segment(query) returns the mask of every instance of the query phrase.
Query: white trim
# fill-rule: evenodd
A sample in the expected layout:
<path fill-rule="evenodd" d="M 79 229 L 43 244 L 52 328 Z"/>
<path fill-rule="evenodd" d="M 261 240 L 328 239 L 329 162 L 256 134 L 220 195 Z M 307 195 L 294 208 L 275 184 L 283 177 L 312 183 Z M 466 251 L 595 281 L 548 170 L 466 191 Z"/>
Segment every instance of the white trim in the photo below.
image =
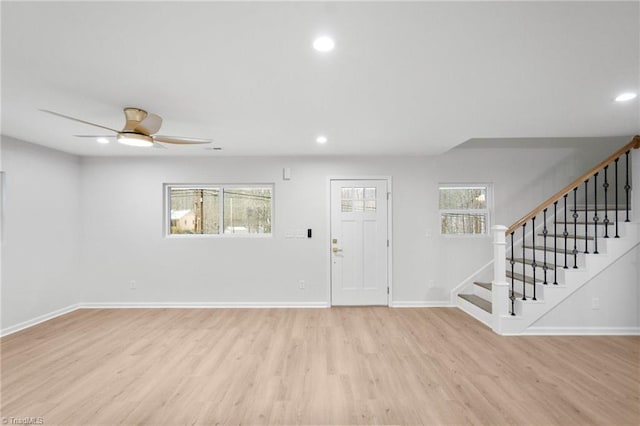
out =
<path fill-rule="evenodd" d="M 419 302 L 407 301 L 394 301 L 390 303 L 389 307 L 396 308 L 421 308 L 444 307 L 448 307 L 452 308 L 457 307 L 449 301 L 423 301 Z"/>
<path fill-rule="evenodd" d="M 259 238 L 273 238 L 275 233 L 275 181 L 268 183 L 245 183 L 223 184 L 195 184 L 173 183 L 163 183 L 163 238 L 170 240 L 175 239 L 212 238 L 210 239 L 229 238 L 246 238 L 250 239 Z M 219 191 L 219 203 L 218 212 L 220 220 L 218 233 L 208 234 L 171 234 L 170 229 L 170 194 L 172 188 L 199 189 L 197 188 L 210 189 L 215 189 Z M 271 187 L 271 233 L 224 233 L 224 195 L 225 189 L 240 188 L 261 188 Z"/>
<path fill-rule="evenodd" d="M 458 303 L 456 307 L 467 314 L 475 319 L 482 324 L 492 329 L 492 323 L 493 317 L 491 313 L 485 311 L 479 307 L 466 300 L 467 299 L 458 298 Z"/>
<path fill-rule="evenodd" d="M 93 302 L 91 303 L 83 303 L 79 305 L 79 309 L 121 309 L 134 308 L 163 309 L 168 308 L 191 309 L 240 309 L 244 308 L 259 309 L 302 308 L 327 308 L 330 306 L 325 302 L 108 302 L 104 303 L 100 302 Z"/>
<path fill-rule="evenodd" d="M 451 300 L 450 302 L 452 306 L 458 306 L 455 302 L 459 293 L 466 287 L 473 283 L 476 279 L 476 277 L 490 267 L 493 266 L 494 260 L 491 260 L 486 264 L 475 271 L 466 278 L 459 284 L 450 291 L 450 296 Z"/>
<path fill-rule="evenodd" d="M 58 309 L 12 326 L 7 327 L 0 330 L 0 337 L 4 337 L 17 332 L 31 327 L 44 322 L 52 319 L 72 312 L 80 308 L 80 304 L 74 304 L 63 308 Z"/>
<path fill-rule="evenodd" d="M 387 183 L 387 237 L 388 241 L 387 260 L 387 282 L 388 290 L 386 306 L 392 307 L 393 287 L 393 235 L 392 231 L 393 227 L 392 213 L 393 197 L 393 177 L 388 175 L 386 176 L 329 176 L 327 179 L 327 200 L 328 222 L 326 258 L 326 264 L 328 268 L 328 298 L 327 303 L 331 307 L 332 295 L 332 287 L 331 282 L 332 278 L 331 265 L 331 219 L 332 215 L 331 208 L 331 182 L 334 180 L 385 180 Z"/>
<path fill-rule="evenodd" d="M 640 335 L 640 327 L 530 327 L 519 334 L 504 334 L 507 335 L 634 335 Z"/>

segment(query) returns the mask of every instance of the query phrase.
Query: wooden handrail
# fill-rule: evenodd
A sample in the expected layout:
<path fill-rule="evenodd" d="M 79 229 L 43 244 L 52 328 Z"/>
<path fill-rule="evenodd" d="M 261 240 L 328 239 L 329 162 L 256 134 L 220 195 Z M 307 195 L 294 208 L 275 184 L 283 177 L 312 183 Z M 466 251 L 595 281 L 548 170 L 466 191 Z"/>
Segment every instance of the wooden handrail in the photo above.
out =
<path fill-rule="evenodd" d="M 505 232 L 506 235 L 509 235 L 534 217 L 538 215 L 546 208 L 556 201 L 560 199 L 575 188 L 583 184 L 585 180 L 589 179 L 596 173 L 601 171 L 606 166 L 631 149 L 640 149 L 640 135 L 635 135 L 631 141 L 622 147 L 592 168 L 587 172 L 576 179 L 571 183 L 536 207 L 536 208 L 509 227 Z"/>

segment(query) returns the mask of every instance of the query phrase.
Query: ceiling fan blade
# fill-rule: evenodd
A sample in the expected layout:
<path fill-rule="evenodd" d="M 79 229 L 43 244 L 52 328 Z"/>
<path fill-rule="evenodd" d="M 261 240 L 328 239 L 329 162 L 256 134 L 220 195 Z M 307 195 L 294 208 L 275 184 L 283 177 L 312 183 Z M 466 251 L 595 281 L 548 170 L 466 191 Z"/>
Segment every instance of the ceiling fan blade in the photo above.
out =
<path fill-rule="evenodd" d="M 87 138 L 116 138 L 116 135 L 73 135 L 74 137 Z"/>
<path fill-rule="evenodd" d="M 40 111 L 67 119 L 96 127 L 102 128 L 113 132 L 118 133 L 119 131 L 111 128 L 79 119 L 58 113 L 53 111 L 42 109 L 40 109 Z"/>
<path fill-rule="evenodd" d="M 213 141 L 210 139 L 192 138 L 178 137 L 158 135 L 153 135 L 154 142 L 158 142 L 174 144 L 186 144 L 184 145 L 193 144 L 205 144 L 210 143 Z"/>
<path fill-rule="evenodd" d="M 159 130 L 162 124 L 162 118 L 158 115 L 153 113 L 149 113 L 134 129 L 135 132 L 139 132 L 148 135 L 155 133 Z"/>

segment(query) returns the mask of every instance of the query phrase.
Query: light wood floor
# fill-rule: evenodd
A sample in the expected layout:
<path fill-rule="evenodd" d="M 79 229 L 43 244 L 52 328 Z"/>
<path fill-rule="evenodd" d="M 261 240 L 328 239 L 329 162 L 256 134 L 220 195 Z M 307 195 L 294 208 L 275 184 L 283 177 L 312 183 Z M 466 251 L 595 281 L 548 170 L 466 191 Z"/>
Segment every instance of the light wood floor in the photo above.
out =
<path fill-rule="evenodd" d="M 640 337 L 500 337 L 455 308 L 407 309 L 369 308 L 335 308 L 331 309 L 190 309 L 80 310 L 2 339 L 2 417 L 44 417 L 44 424 L 482 424 L 598 425 L 640 424 Z"/>

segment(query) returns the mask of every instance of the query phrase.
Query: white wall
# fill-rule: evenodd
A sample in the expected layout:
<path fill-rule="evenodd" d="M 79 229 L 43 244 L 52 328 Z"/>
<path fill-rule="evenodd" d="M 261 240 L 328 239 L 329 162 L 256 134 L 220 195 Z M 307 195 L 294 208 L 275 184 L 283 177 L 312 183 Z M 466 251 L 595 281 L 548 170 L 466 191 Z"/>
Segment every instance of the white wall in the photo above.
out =
<path fill-rule="evenodd" d="M 79 247 L 80 214 L 79 193 L 80 164 L 79 157 L 2 136 L 2 169 L 6 174 L 2 252 L 1 328 L 5 330 L 24 322 L 69 306 L 78 303 Z"/>
<path fill-rule="evenodd" d="M 597 161 L 576 154 L 582 151 L 574 147 L 534 148 L 529 147 L 457 149 L 438 157 L 276 158 L 83 158 L 81 194 L 83 216 L 82 259 L 83 301 L 91 303 L 138 303 L 142 302 L 183 303 L 240 303 L 303 304 L 324 303 L 329 301 L 328 176 L 393 176 L 393 301 L 426 304 L 449 303 L 449 292 L 468 275 L 491 259 L 491 238 L 448 238 L 439 236 L 438 189 L 439 182 L 494 182 L 496 223 L 510 224 Z M 275 183 L 274 237 L 270 239 L 167 239 L 163 237 L 163 183 Z M 315 236 L 310 240 L 284 239 L 285 229 L 312 228 Z M 291 167 L 292 181 L 282 181 L 282 167 Z M 129 280 L 137 281 L 137 290 L 129 289 Z M 306 280 L 306 289 L 298 289 L 298 280 Z"/>
<path fill-rule="evenodd" d="M 633 329 L 637 332 L 640 325 L 640 247 L 636 247 L 595 278 L 536 322 L 530 327 L 530 331 L 551 332 L 557 331 L 578 332 L 582 330 L 597 330 L 601 328 L 612 331 L 623 331 L 627 329 Z M 593 299 L 598 299 L 599 308 L 593 309 Z"/>
<path fill-rule="evenodd" d="M 3 137 L 2 167 L 7 173 L 7 194 L 2 262 L 2 329 L 76 303 L 248 303 L 300 305 L 325 303 L 329 300 L 328 176 L 393 176 L 394 253 L 394 301 L 428 305 L 449 302 L 449 291 L 491 258 L 491 238 L 447 238 L 439 235 L 438 184 L 444 182 L 489 182 L 494 184 L 494 223 L 510 224 L 617 146 L 582 149 L 576 146 L 536 147 L 463 147 L 437 157 L 203 158 L 80 158 Z M 263 239 L 168 239 L 163 236 L 163 183 L 275 183 L 274 238 Z M 314 239 L 284 239 L 285 230 L 313 228 Z M 602 294 L 599 315 L 606 314 L 625 300 L 610 301 Z M 282 181 L 282 167 L 291 167 L 292 181 Z M 625 309 L 637 313 L 638 296 Z M 542 324 L 562 321 L 561 316 L 551 317 Z M 297 288 L 300 279 L 307 281 L 305 290 Z M 138 282 L 135 290 L 128 289 L 130 279 Z"/>

